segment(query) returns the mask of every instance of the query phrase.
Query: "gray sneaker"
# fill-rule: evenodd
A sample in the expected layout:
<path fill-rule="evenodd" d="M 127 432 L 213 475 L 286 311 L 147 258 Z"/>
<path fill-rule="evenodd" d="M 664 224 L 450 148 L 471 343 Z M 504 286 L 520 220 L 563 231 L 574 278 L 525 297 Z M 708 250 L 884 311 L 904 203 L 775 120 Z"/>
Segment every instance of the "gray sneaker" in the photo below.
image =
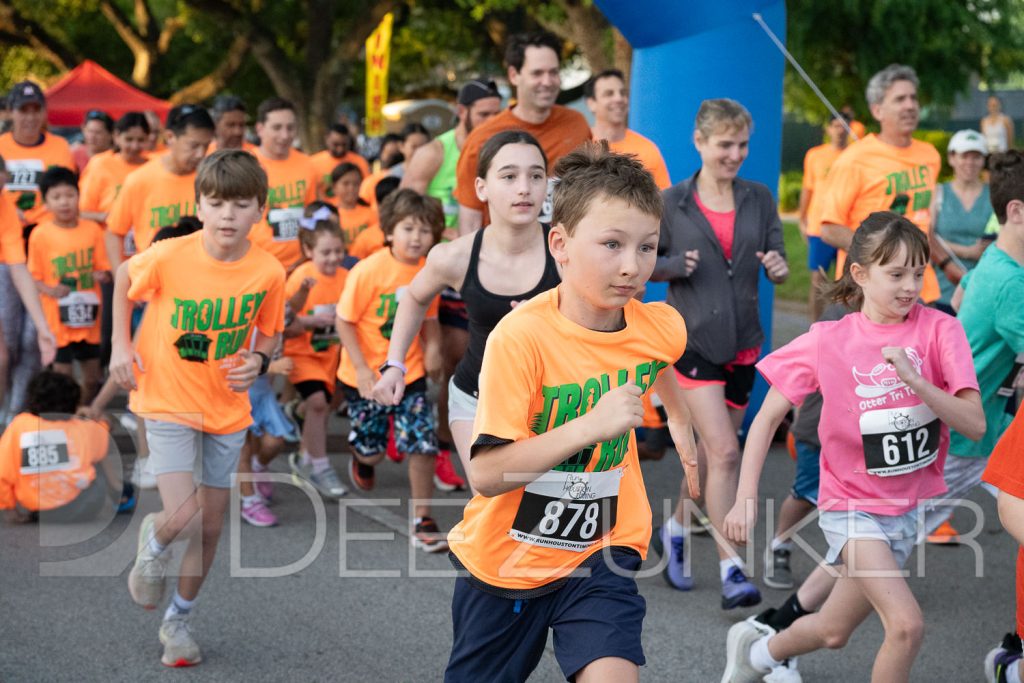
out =
<path fill-rule="evenodd" d="M 773 550 L 769 546 L 765 559 L 764 583 L 770 588 L 779 589 L 792 589 L 795 583 L 790 566 L 791 550 L 780 548 Z"/>
<path fill-rule="evenodd" d="M 333 467 L 318 473 L 313 472 L 311 467 L 303 464 L 298 453 L 293 453 L 289 458 L 289 462 L 296 484 L 300 484 L 300 479 L 307 482 L 320 492 L 323 497 L 336 500 L 346 495 L 349 491 L 341 482 L 339 476 Z"/>
<path fill-rule="evenodd" d="M 761 680 L 770 671 L 762 671 L 755 668 L 750 661 L 750 651 L 754 643 L 767 635 L 757 627 L 746 620 L 735 624 L 729 629 L 727 637 L 727 665 L 720 683 L 754 683 Z"/>
<path fill-rule="evenodd" d="M 130 595 L 135 602 L 146 609 L 155 609 L 162 599 L 165 589 L 167 564 L 171 554 L 169 549 L 155 556 L 149 548 L 149 540 L 153 535 L 156 513 L 150 513 L 144 517 L 138 536 L 137 551 L 135 562 L 128 576 L 128 584 Z"/>
<path fill-rule="evenodd" d="M 186 667 L 198 664 L 202 661 L 200 650 L 193 636 L 190 621 L 190 615 L 175 615 L 164 620 L 159 630 L 159 638 L 164 647 L 164 652 L 161 659 L 162 664 L 169 667 Z"/>

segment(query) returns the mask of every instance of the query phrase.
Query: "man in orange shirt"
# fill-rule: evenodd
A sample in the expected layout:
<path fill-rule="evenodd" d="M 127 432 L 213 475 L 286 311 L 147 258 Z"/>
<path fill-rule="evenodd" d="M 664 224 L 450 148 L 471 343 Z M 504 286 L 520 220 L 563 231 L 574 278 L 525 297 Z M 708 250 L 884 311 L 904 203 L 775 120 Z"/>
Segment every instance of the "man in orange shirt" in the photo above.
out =
<path fill-rule="evenodd" d="M 305 205 L 317 200 L 318 177 L 309 157 L 293 147 L 297 130 L 297 121 L 294 105 L 285 99 L 274 97 L 264 101 L 258 106 L 256 131 L 261 143 L 254 154 L 268 175 L 269 191 L 264 220 L 253 228 L 252 240 L 279 260 L 288 271 L 303 259 L 298 237 L 299 224 Z"/>
<path fill-rule="evenodd" d="M 547 157 L 550 171 L 561 157 L 592 137 L 586 118 L 574 110 L 555 104 L 560 90 L 560 67 L 561 41 L 549 32 L 513 35 L 506 49 L 509 82 L 516 87 L 516 105 L 495 116 L 469 134 L 459 158 L 455 196 L 459 203 L 459 233 L 466 234 L 482 227 L 485 204 L 476 194 L 475 185 L 480 150 L 489 138 L 502 130 L 521 129 L 533 135 L 540 143 Z M 550 180 L 548 196 L 540 219 L 544 222 L 550 221 Z"/>
<path fill-rule="evenodd" d="M 836 260 L 836 248 L 823 242 L 821 238 L 821 197 L 827 175 L 833 163 L 849 143 L 848 131 L 844 123 L 845 118 L 842 114 L 838 117 L 833 117 L 826 128 L 827 142 L 808 149 L 804 159 L 802 185 L 799 204 L 799 229 L 808 241 L 808 266 L 811 272 L 811 286 L 809 297 L 811 320 L 819 320 L 824 309 L 824 302 L 818 294 L 824 279 L 821 270 L 827 271 Z"/>
<path fill-rule="evenodd" d="M 323 197 L 333 197 L 331 189 L 331 173 L 339 164 L 347 162 L 355 164 L 360 170 L 364 179 L 370 175 L 370 167 L 366 160 L 360 155 L 354 151 L 355 143 L 354 137 L 344 124 L 336 123 L 331 126 L 325 137 L 325 145 L 326 149 L 311 156 L 310 159 L 315 169 L 319 179 L 319 190 Z"/>
<path fill-rule="evenodd" d="M 659 189 L 663 190 L 671 186 L 668 170 L 660 151 L 654 142 L 627 127 L 629 112 L 629 92 L 622 72 L 617 69 L 608 69 L 593 76 L 584 86 L 584 96 L 587 107 L 595 115 L 595 124 L 591 130 L 594 140 L 607 140 L 610 150 L 617 153 L 634 155 L 652 175 Z"/>
<path fill-rule="evenodd" d="M 920 110 L 917 93 L 919 83 L 915 71 L 909 66 L 893 64 L 874 75 L 867 84 L 866 95 L 873 116 L 880 122 L 880 133 L 868 135 L 850 145 L 833 163 L 822 198 L 821 236 L 824 241 L 842 251 L 837 264 L 837 277 L 841 275 L 845 256 L 855 230 L 868 215 L 876 211 L 891 211 L 905 216 L 926 233 L 930 230 L 930 204 L 941 165 L 940 153 L 930 144 L 912 138 L 918 125 Z M 941 295 L 935 274 L 929 264 L 920 298 L 927 304 Z"/>
<path fill-rule="evenodd" d="M 184 215 L 196 215 L 195 188 L 196 169 L 206 153 L 214 133 L 214 122 L 207 111 L 195 105 L 187 104 L 173 108 L 169 114 L 166 132 L 168 143 L 168 153 L 158 155 L 127 176 L 107 216 L 107 253 L 115 273 L 124 256 L 144 251 L 150 244 L 157 231 L 162 227 L 175 224 Z"/>
<path fill-rule="evenodd" d="M 247 111 L 245 103 L 241 98 L 233 95 L 220 95 L 215 98 L 211 112 L 215 125 L 215 131 L 213 151 L 224 149 L 242 149 L 251 153 L 255 151 L 256 147 L 245 140 L 247 117 Z"/>

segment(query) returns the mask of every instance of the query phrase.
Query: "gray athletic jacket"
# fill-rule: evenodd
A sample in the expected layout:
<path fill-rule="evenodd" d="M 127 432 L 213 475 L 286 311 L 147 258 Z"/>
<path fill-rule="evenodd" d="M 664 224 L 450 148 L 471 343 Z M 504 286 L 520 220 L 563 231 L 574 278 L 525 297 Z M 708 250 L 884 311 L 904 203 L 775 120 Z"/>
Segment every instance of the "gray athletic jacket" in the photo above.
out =
<path fill-rule="evenodd" d="M 782 227 L 774 198 L 766 185 L 737 178 L 733 188 L 736 213 L 732 261 L 726 260 L 720 243 L 696 202 L 694 195 L 697 174 L 664 191 L 664 214 L 662 220 L 657 262 L 652 280 L 669 282 L 667 302 L 679 311 L 685 319 L 688 337 L 686 352 L 695 352 L 713 364 L 725 364 L 733 360 L 739 351 L 759 346 L 765 340 L 759 321 L 758 298 L 758 283 L 761 264 L 755 252 L 775 250 L 785 257 Z M 685 276 L 685 251 L 699 250 L 699 265 L 689 277 Z"/>

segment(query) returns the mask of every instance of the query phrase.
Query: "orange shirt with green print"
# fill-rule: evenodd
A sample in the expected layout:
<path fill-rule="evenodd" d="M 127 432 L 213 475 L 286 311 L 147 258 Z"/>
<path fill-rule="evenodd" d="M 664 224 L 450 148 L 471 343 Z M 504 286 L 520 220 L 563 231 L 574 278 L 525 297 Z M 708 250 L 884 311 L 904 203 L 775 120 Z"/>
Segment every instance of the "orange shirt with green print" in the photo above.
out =
<path fill-rule="evenodd" d="M 91 158 L 89 165 L 89 173 L 82 178 L 80 184 L 80 200 L 79 205 L 81 211 L 95 213 L 106 213 L 110 211 L 122 185 L 129 174 L 141 168 L 142 164 L 135 165 L 127 163 L 120 154 L 110 154 L 104 153 Z"/>
<path fill-rule="evenodd" d="M 7 181 L 4 189 L 14 196 L 17 206 L 21 211 L 27 224 L 37 223 L 49 216 L 39 192 L 39 179 L 43 172 L 51 167 L 60 166 L 75 170 L 76 165 L 68 144 L 62 137 L 49 133 L 43 133 L 38 144 L 28 146 L 22 145 L 14 140 L 13 133 L 9 132 L 0 136 L 0 156 L 4 159 L 7 171 Z"/>
<path fill-rule="evenodd" d="M 311 278 L 317 282 L 309 291 L 301 315 L 328 315 L 332 321 L 329 326 L 308 330 L 302 335 L 285 339 L 283 354 L 293 360 L 293 369 L 288 379 L 293 384 L 304 381 L 321 381 L 331 387 L 338 367 L 340 342 L 334 323 L 336 307 L 342 293 L 353 259 L 345 259 L 346 263 L 339 265 L 334 275 L 329 277 L 322 274 L 310 260 L 301 264 L 289 275 L 285 285 L 285 298 L 290 299 L 300 289 L 304 279 Z"/>
<path fill-rule="evenodd" d="M 378 223 L 378 212 L 368 205 L 358 204 L 353 208 L 348 210 L 338 205 L 339 221 L 345 236 L 345 245 L 352 245 L 361 233 Z"/>
<path fill-rule="evenodd" d="M 303 258 L 298 239 L 299 221 L 303 216 L 304 207 L 317 199 L 317 176 L 308 156 L 294 149 L 290 150 L 288 157 L 282 160 L 271 159 L 257 149 L 254 155 L 267 173 L 269 188 L 264 219 L 253 227 L 250 239 L 278 259 L 288 269 Z"/>
<path fill-rule="evenodd" d="M 150 245 L 155 234 L 163 227 L 175 224 L 183 216 L 196 214 L 195 173 L 181 175 L 170 172 L 165 167 L 162 156 L 156 156 L 126 176 L 111 206 L 106 223 L 107 229 L 115 235 L 126 237 L 124 251 L 126 256 L 146 250 Z"/>
<path fill-rule="evenodd" d="M 352 163 L 359 168 L 364 179 L 370 175 L 370 167 L 365 158 L 355 152 L 349 151 L 340 158 L 333 157 L 327 149 L 312 155 L 310 159 L 314 166 L 318 177 L 319 187 L 322 197 L 334 199 L 331 184 L 331 175 L 334 169 L 341 163 Z"/>
<path fill-rule="evenodd" d="M 26 262 L 26 254 L 22 226 L 17 214 L 17 210 L 14 197 L 4 189 L 0 188 L 0 262 L 8 264 L 21 264 Z"/>

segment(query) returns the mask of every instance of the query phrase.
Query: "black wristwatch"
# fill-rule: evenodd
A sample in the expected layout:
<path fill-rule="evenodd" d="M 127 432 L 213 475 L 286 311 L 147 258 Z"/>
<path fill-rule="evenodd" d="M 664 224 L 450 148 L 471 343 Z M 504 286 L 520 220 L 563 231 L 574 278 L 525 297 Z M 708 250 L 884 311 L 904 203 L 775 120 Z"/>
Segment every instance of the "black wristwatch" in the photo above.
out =
<path fill-rule="evenodd" d="M 260 368 L 258 373 L 260 376 L 265 375 L 268 371 L 270 363 L 270 357 L 266 354 L 260 351 L 254 351 L 254 353 L 260 356 L 261 360 Z"/>

